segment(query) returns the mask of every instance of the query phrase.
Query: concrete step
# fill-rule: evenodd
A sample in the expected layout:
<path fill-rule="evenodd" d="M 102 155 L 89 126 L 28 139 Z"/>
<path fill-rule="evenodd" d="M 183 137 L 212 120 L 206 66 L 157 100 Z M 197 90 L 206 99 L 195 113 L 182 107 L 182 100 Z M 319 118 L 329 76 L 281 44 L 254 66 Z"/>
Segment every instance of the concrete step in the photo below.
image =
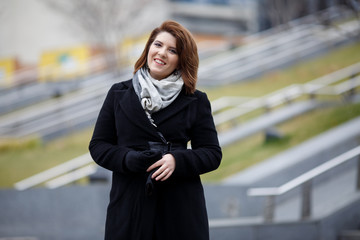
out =
<path fill-rule="evenodd" d="M 0 240 L 39 240 L 39 238 L 33 237 L 1 237 Z"/>
<path fill-rule="evenodd" d="M 360 230 L 346 230 L 341 233 L 340 240 L 360 240 Z"/>

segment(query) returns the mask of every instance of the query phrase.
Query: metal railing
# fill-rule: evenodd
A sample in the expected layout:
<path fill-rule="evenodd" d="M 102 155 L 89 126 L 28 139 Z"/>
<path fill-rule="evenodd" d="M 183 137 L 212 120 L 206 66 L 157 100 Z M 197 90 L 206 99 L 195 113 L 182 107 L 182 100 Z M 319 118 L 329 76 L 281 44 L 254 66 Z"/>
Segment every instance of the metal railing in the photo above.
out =
<path fill-rule="evenodd" d="M 216 125 L 219 125 L 237 118 L 250 112 L 263 108 L 269 109 L 294 100 L 304 95 L 314 96 L 315 95 L 340 95 L 346 92 L 354 89 L 360 86 L 360 76 L 355 76 L 360 74 L 360 62 L 359 62 L 311 81 L 303 84 L 293 84 L 259 98 L 246 99 L 233 97 L 229 99 L 226 97 L 223 99 L 218 99 L 212 105 L 213 109 L 219 112 L 214 115 L 214 120 Z M 347 78 L 350 79 L 335 85 L 333 84 Z M 224 111 L 220 112 L 221 108 L 224 109 L 230 107 L 232 107 Z M 228 105 L 224 104 L 227 102 L 229 103 Z"/>
<path fill-rule="evenodd" d="M 325 28 L 321 26 L 313 24 L 292 27 L 288 32 L 279 33 L 277 38 L 270 37 L 258 43 L 245 46 L 219 56 L 221 60 L 210 62 L 211 59 L 207 59 L 210 63 L 199 69 L 199 79 L 210 85 L 218 84 L 220 78 L 222 84 L 239 81 L 253 77 L 262 73 L 285 65 L 310 55 L 328 50 L 330 47 L 347 41 L 347 39 L 336 30 L 331 28 Z M 359 31 L 359 26 L 356 20 L 342 24 L 339 28 L 346 32 L 355 32 Z"/>
<path fill-rule="evenodd" d="M 18 182 L 14 185 L 15 189 L 20 190 L 25 190 L 43 183 L 45 183 L 45 186 L 49 188 L 55 188 L 77 180 L 81 178 L 89 175 L 95 172 L 96 168 L 95 164 L 92 159 L 89 153 L 85 154 L 66 162 L 49 169 Z"/>
<path fill-rule="evenodd" d="M 276 197 L 284 194 L 300 186 L 302 190 L 301 199 L 301 220 L 309 219 L 311 216 L 312 203 L 311 199 L 312 193 L 312 183 L 313 179 L 334 168 L 348 161 L 352 160 L 356 157 L 360 155 L 360 145 L 338 156 L 299 176 L 284 184 L 279 187 L 257 188 L 252 188 L 248 190 L 247 194 L 250 196 L 259 196 L 266 197 L 264 212 L 264 220 L 267 222 L 272 222 L 274 219 L 274 214 L 276 206 L 275 201 Z M 360 190 L 360 158 L 358 159 L 357 180 L 357 184 L 356 186 L 357 190 Z"/>

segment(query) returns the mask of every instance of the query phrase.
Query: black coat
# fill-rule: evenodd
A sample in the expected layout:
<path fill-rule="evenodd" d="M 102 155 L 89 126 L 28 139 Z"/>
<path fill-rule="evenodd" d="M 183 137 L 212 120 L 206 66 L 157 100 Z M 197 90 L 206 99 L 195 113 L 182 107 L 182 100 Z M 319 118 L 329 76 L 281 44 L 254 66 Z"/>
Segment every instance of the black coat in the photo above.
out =
<path fill-rule="evenodd" d="M 136 149 L 147 149 L 149 141 L 162 142 L 156 129 L 150 122 L 141 106 L 138 98 L 133 88 L 131 80 L 125 82 L 114 84 L 109 91 L 99 114 L 89 148 L 94 161 L 101 166 L 113 171 L 113 177 L 106 222 L 105 239 L 128 240 L 147 239 L 168 240 L 185 239 L 208 240 L 209 236 L 208 221 L 203 190 L 199 175 L 218 168 L 222 155 L 211 113 L 210 103 L 205 93 L 198 91 L 191 95 L 186 95 L 183 89 L 175 101 L 167 107 L 151 115 L 167 141 L 185 144 L 191 140 L 191 149 L 175 150 L 171 152 L 176 160 L 176 169 L 170 178 L 163 182 L 156 183 L 154 195 L 149 196 L 145 195 L 145 183 L 147 174 L 131 174 L 124 165 L 124 157 L 129 150 Z"/>

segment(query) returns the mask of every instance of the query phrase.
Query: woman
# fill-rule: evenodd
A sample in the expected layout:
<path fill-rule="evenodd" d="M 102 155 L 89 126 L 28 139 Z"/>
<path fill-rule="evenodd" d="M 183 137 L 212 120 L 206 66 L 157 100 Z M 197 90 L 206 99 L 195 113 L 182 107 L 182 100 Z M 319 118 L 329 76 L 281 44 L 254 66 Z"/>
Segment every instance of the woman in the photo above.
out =
<path fill-rule="evenodd" d="M 132 80 L 114 84 L 109 91 L 99 115 L 89 147 L 91 155 L 97 164 L 112 171 L 113 177 L 106 222 L 105 239 L 122 239 L 126 240 L 147 239 L 167 240 L 186 239 L 209 239 L 208 221 L 203 190 L 199 175 L 218 168 L 222 155 L 211 113 L 210 104 L 206 94 L 195 89 L 199 62 L 196 44 L 188 30 L 175 21 L 167 21 L 153 30 L 142 54 L 135 65 L 134 75 Z M 187 142 L 191 142 L 191 149 L 187 149 Z"/>

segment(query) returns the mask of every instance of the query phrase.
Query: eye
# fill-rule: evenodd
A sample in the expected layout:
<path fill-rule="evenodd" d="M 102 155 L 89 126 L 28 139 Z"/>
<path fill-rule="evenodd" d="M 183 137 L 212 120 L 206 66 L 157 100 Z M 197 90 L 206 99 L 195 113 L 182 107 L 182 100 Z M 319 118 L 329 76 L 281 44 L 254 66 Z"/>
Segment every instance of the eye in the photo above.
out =
<path fill-rule="evenodd" d="M 161 43 L 157 42 L 154 42 L 154 45 L 158 47 L 161 47 Z"/>
<path fill-rule="evenodd" d="M 175 54 L 177 54 L 177 51 L 174 49 L 170 49 L 170 51 L 169 49 L 170 53 Z"/>

